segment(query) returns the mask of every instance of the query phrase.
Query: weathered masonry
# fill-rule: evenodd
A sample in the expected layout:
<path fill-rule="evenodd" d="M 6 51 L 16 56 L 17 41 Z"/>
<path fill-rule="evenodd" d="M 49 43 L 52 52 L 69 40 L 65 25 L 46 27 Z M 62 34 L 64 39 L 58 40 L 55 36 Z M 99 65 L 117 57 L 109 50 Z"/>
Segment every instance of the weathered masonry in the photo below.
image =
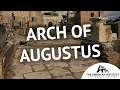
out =
<path fill-rule="evenodd" d="M 93 18 L 89 19 L 93 22 L 93 24 L 91 28 L 91 38 L 93 42 L 97 42 L 100 43 L 101 47 L 102 45 L 102 49 L 101 60 L 108 61 L 108 62 L 117 66 L 120 67 L 120 23 L 117 22 L 117 23 L 108 24 L 105 19 L 101 18 Z"/>
<path fill-rule="evenodd" d="M 6 31 L 5 27 L 1 22 L 0 27 L 0 77 L 2 80 L 3 76 L 3 66 L 2 59 L 3 59 L 2 55 L 2 51 L 5 45 L 6 37 Z"/>
<path fill-rule="evenodd" d="M 0 79 L 4 79 L 4 73 L 8 64 L 10 63 L 8 63 L 9 61 L 9 57 L 10 59 L 12 52 L 13 54 L 13 44 L 7 43 L 6 40 L 6 36 L 7 38 L 6 34 L 7 35 L 5 27 L 6 26 L 1 23 L 0 26 Z"/>
<path fill-rule="evenodd" d="M 4 79 L 5 73 L 8 66 L 10 62 L 10 58 L 13 52 L 14 48 L 14 44 L 7 43 L 4 48 L 3 48 L 1 53 L 0 54 L 0 79 Z"/>
<path fill-rule="evenodd" d="M 89 19 L 91 18 L 104 17 L 106 13 L 104 12 L 106 11 L 77 11 L 75 15 L 75 24 L 81 24 L 79 25 L 85 24 L 89 24 L 87 23 L 92 24 L 92 23 Z"/>
<path fill-rule="evenodd" d="M 0 24 L 0 51 L 1 51 L 5 44 L 6 38 L 6 30 L 4 25 L 2 24 Z"/>
<path fill-rule="evenodd" d="M 96 42 L 107 43 L 112 41 L 112 33 L 111 26 L 106 24 L 106 21 L 105 20 L 101 18 L 102 19 L 93 18 L 91 19 L 90 19 L 93 23 L 91 30 L 91 34 L 93 34 L 91 36 L 92 40 Z"/>

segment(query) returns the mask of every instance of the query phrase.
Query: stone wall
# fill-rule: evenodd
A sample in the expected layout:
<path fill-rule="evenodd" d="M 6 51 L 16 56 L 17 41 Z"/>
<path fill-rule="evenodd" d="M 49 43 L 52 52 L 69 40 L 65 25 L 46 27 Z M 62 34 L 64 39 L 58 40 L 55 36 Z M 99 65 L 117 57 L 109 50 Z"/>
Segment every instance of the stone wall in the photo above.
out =
<path fill-rule="evenodd" d="M 111 25 L 107 25 L 106 22 L 106 20 L 102 19 L 98 19 L 94 18 L 90 20 L 93 21 L 94 21 L 91 29 L 92 34 L 91 37 L 92 35 L 92 40 L 96 42 L 100 42 L 103 49 L 102 51 L 101 49 L 101 56 L 99 57 L 101 61 L 103 61 L 108 62 L 117 66 L 120 67 L 120 54 L 117 52 L 120 50 L 118 50 L 120 46 L 119 47 L 120 43 L 117 39 L 117 41 L 115 40 L 114 42 L 113 36 L 114 38 L 116 37 L 116 33 L 115 30 L 117 31 L 117 29 L 116 29 L 112 30 L 114 31 L 113 33 L 112 31 Z"/>
<path fill-rule="evenodd" d="M 107 42 L 111 42 L 112 40 L 112 33 L 111 26 L 109 25 L 107 25 L 103 22 L 105 21 L 100 20 L 100 21 L 92 25 L 91 32 L 92 40 L 96 42 L 106 43 Z"/>
<path fill-rule="evenodd" d="M 91 18 L 94 18 L 101 17 L 105 16 L 105 11 L 80 11 L 80 23 L 83 24 L 88 24 L 88 23 L 92 24 L 92 22 L 88 20 Z M 92 12 L 94 14 L 95 15 L 91 16 Z"/>
<path fill-rule="evenodd" d="M 15 20 L 17 25 L 21 22 L 21 27 L 24 27 L 24 24 L 28 22 L 28 21 L 32 21 L 32 18 L 34 18 L 34 22 L 36 22 L 32 24 L 36 24 L 38 26 L 42 25 L 43 21 L 42 23 L 42 16 L 40 11 L 2 11 L 3 18 L 3 22 L 6 23 L 12 23 L 12 14 L 13 12 L 15 16 Z"/>
<path fill-rule="evenodd" d="M 120 40 L 120 23 L 115 23 L 111 25 L 112 31 L 114 34 L 116 34 L 117 41 L 118 40 Z M 114 35 L 114 36 L 115 36 L 115 35 Z"/>
<path fill-rule="evenodd" d="M 2 24 L 0 24 L 0 51 L 1 51 L 5 44 L 6 38 L 6 30 L 4 25 Z"/>
<path fill-rule="evenodd" d="M 12 54 L 14 49 L 14 45 L 9 43 L 3 48 L 3 49 L 1 53 L 0 54 L 0 79 L 4 79 L 4 74 L 7 67 L 9 63 L 9 60 Z"/>

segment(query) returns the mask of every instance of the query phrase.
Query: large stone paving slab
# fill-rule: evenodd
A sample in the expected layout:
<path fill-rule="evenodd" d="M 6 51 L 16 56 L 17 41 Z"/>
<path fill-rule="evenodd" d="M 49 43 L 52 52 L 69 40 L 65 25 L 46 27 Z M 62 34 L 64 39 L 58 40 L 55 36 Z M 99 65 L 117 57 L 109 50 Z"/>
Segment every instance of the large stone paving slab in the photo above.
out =
<path fill-rule="evenodd" d="M 46 63 L 46 65 L 48 69 L 52 69 L 58 67 L 68 67 L 68 64 L 65 62 L 55 61 L 50 62 Z"/>
<path fill-rule="evenodd" d="M 81 60 L 71 60 L 70 64 L 69 62 L 70 67 L 70 71 L 73 72 L 81 72 L 82 68 L 82 64 L 86 63 L 85 62 Z"/>
<path fill-rule="evenodd" d="M 20 62 L 20 58 L 17 58 L 17 57 L 13 59 L 13 61 L 12 66 L 16 65 L 20 65 L 20 64 L 24 65 L 25 64 Z"/>
<path fill-rule="evenodd" d="M 84 66 L 82 65 L 78 67 L 74 67 L 70 68 L 71 72 L 80 72 L 85 71 L 90 67 L 88 66 Z"/>
<path fill-rule="evenodd" d="M 72 40 L 68 39 L 70 40 L 61 40 L 51 41 L 31 43 L 32 46 L 24 46 L 24 45 L 17 48 L 16 52 L 13 59 L 12 70 L 14 73 L 16 75 L 11 78 L 14 79 L 52 79 L 80 79 L 85 70 L 88 68 L 92 65 L 99 62 L 99 61 L 94 59 L 88 58 L 90 59 L 85 59 L 82 57 L 80 52 L 78 52 L 78 59 L 75 59 L 74 56 L 74 51 L 72 50 L 68 50 L 71 54 L 72 55 L 70 59 L 68 60 L 62 60 L 62 59 L 57 61 L 53 60 L 47 61 L 45 61 L 41 59 L 37 62 L 27 62 L 21 63 L 19 62 L 21 54 L 23 48 L 27 48 L 28 53 L 29 51 L 29 49 L 38 46 L 42 49 L 47 46 L 53 47 L 53 46 L 57 46 L 57 45 L 62 47 L 63 46 L 69 45 L 70 46 L 74 45 L 78 45 L 81 43 L 76 40 Z M 55 51 L 56 56 L 59 54 L 57 53 L 59 52 Z M 50 53 L 52 51 L 49 51 L 44 54 Z M 36 51 L 35 53 L 34 52 L 36 58 Z M 55 50 L 58 48 L 54 47 L 57 48 Z"/>
<path fill-rule="evenodd" d="M 49 71 L 51 75 L 53 75 L 55 77 L 59 77 L 67 75 L 70 75 L 72 73 L 68 72 L 70 71 L 59 67 L 56 68 L 54 68 L 54 69 Z"/>
<path fill-rule="evenodd" d="M 19 64 L 21 65 L 16 65 L 12 67 L 12 71 L 13 71 L 15 75 L 19 75 L 24 74 L 30 72 L 32 72 L 32 70 L 31 66 L 27 65 L 23 65 Z"/>
<path fill-rule="evenodd" d="M 45 69 L 45 66 L 41 63 L 42 64 L 34 65 L 31 67 L 35 70 L 33 71 L 40 71 Z"/>
<path fill-rule="evenodd" d="M 69 62 L 70 67 L 79 67 L 83 64 L 85 64 L 85 61 L 77 59 L 78 60 L 72 59 L 70 63 Z"/>
<path fill-rule="evenodd" d="M 73 72 L 79 72 L 86 71 L 90 66 L 99 62 L 98 60 L 93 59 L 89 59 L 87 60 L 71 60 L 70 64 L 69 62 L 70 67 L 70 71 Z"/>
<path fill-rule="evenodd" d="M 77 79 L 81 79 L 82 76 L 84 72 L 80 72 L 78 73 L 74 73 L 74 77 Z"/>
<path fill-rule="evenodd" d="M 87 65 L 92 66 L 94 64 L 102 62 L 96 59 L 91 58 L 87 60 L 86 59 L 84 65 Z"/>
<path fill-rule="evenodd" d="M 24 62 L 25 65 L 36 65 L 44 63 L 43 62 L 41 59 L 40 61 L 34 62 L 30 61 L 32 62 Z"/>
<path fill-rule="evenodd" d="M 35 72 L 24 74 L 24 77 L 27 79 L 51 79 L 51 77 L 49 73 L 50 72 L 44 71 L 40 72 Z"/>

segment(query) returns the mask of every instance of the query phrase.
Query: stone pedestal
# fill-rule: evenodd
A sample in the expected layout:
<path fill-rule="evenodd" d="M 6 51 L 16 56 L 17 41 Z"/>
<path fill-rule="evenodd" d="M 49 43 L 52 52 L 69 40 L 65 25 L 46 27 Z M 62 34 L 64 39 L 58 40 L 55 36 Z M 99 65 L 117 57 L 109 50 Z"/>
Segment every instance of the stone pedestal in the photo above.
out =
<path fill-rule="evenodd" d="M 93 23 L 91 30 L 92 34 L 91 32 L 92 39 L 93 41 L 101 43 L 103 50 L 102 49 L 100 58 L 102 62 L 103 61 L 108 62 L 117 66 L 120 67 L 120 55 L 117 51 L 113 50 L 115 46 L 115 48 L 119 49 L 118 48 L 119 42 L 118 43 L 114 42 L 115 43 L 114 47 L 113 47 L 112 43 L 113 45 L 112 41 L 117 39 L 116 35 L 117 33 L 116 33 L 118 30 L 118 37 L 119 39 L 120 32 L 119 34 L 120 30 L 119 29 L 117 30 L 118 29 L 114 29 L 117 31 L 114 33 L 112 33 L 111 25 L 107 25 L 106 22 L 106 20 L 102 19 L 93 19 L 91 20 Z M 120 26 L 118 27 L 118 28 L 120 27 Z"/>
<path fill-rule="evenodd" d="M 111 25 L 107 25 L 106 22 L 106 20 L 102 18 L 91 18 L 93 19 L 89 19 L 93 22 L 91 29 L 91 37 L 92 41 L 101 43 L 103 46 L 102 47 L 106 50 L 111 50 L 112 48 L 112 43 L 111 45 L 112 39 L 112 34 Z"/>
<path fill-rule="evenodd" d="M 106 25 L 104 20 L 98 20 L 100 21 L 95 21 L 97 22 L 93 24 L 91 30 L 91 32 L 92 40 L 96 42 L 106 43 L 107 42 L 111 42 L 112 40 L 112 33 L 111 26 L 110 25 Z"/>

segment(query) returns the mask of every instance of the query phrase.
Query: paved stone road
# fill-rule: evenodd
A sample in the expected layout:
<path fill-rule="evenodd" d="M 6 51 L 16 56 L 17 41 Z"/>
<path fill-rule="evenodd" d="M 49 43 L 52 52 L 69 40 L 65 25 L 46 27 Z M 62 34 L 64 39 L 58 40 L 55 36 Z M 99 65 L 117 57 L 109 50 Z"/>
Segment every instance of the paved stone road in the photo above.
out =
<path fill-rule="evenodd" d="M 9 74 L 4 78 L 9 79 L 80 79 L 85 70 L 90 66 L 96 63 L 97 63 L 101 62 L 97 60 L 92 58 L 86 59 L 85 59 L 82 57 L 80 52 L 78 52 L 79 54 L 79 59 L 76 59 L 76 61 L 73 57 L 74 57 L 73 50 L 68 51 L 72 54 L 72 57 L 71 59 L 67 60 L 59 60 L 57 61 L 53 60 L 47 61 L 41 60 L 37 62 L 27 62 L 21 63 L 19 62 L 21 54 L 23 48 L 25 48 L 25 46 L 18 46 L 18 47 L 14 56 L 13 57 L 9 72 Z M 75 41 L 79 44 L 81 42 Z M 49 44 L 45 44 L 44 42 L 44 46 Z M 36 45 L 37 45 L 41 46 L 37 43 Z M 29 46 L 26 46 L 26 48 L 28 47 L 29 49 Z M 62 42 L 64 42 L 63 40 Z"/>

